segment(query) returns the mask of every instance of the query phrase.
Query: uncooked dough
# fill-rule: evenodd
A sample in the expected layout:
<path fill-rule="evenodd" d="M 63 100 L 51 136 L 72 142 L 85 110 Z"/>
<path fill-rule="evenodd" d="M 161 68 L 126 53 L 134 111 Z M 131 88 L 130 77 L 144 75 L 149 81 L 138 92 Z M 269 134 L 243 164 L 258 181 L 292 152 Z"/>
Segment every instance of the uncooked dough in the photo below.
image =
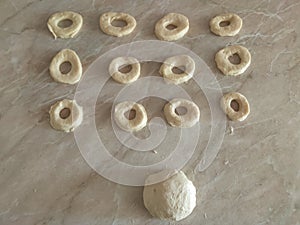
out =
<path fill-rule="evenodd" d="M 66 132 L 71 132 L 82 123 L 83 117 L 82 107 L 77 104 L 75 100 L 64 99 L 64 100 L 56 102 L 54 105 L 52 105 L 49 112 L 50 116 L 50 123 L 51 125 L 54 129 Z M 69 114 L 66 118 L 62 118 L 60 114 L 62 110 L 64 110 L 65 109 L 69 110 Z"/>
<path fill-rule="evenodd" d="M 177 98 L 173 99 L 168 103 L 164 106 L 164 114 L 169 124 L 174 127 L 179 127 L 186 128 L 194 126 L 199 120 L 200 118 L 200 111 L 197 105 L 193 102 L 185 99 L 184 99 Z M 186 109 L 186 113 L 182 115 L 178 115 L 175 110 L 179 107 L 182 107 Z"/>
<path fill-rule="evenodd" d="M 226 94 L 221 98 L 221 99 L 220 103 L 221 107 L 226 114 L 230 120 L 237 121 L 241 121 L 245 120 L 248 116 L 250 112 L 250 107 L 248 101 L 246 97 L 240 93 L 236 92 L 231 92 Z M 236 101 L 238 104 L 238 109 L 237 111 L 235 110 L 231 107 L 231 103 L 232 101 Z"/>
<path fill-rule="evenodd" d="M 155 26 L 155 33 L 157 37 L 161 40 L 170 41 L 175 41 L 181 38 L 188 32 L 189 28 L 189 21 L 187 17 L 181 14 L 175 13 L 169 13 L 166 15 L 157 22 Z M 174 26 L 174 29 L 168 29 L 169 24 L 170 25 Z"/>
<path fill-rule="evenodd" d="M 229 46 L 224 48 L 224 49 L 219 50 L 215 56 L 215 60 L 218 68 L 221 70 L 224 75 L 227 75 L 236 76 L 241 74 L 244 73 L 249 66 L 251 62 L 251 55 L 247 48 L 244 47 L 239 45 L 232 45 L 234 46 Z M 238 64 L 234 64 L 230 62 L 229 58 L 235 54 L 236 54 L 238 55 L 240 59 L 240 63 Z"/>
<path fill-rule="evenodd" d="M 191 214 L 196 205 L 196 189 L 192 182 L 190 181 L 182 171 L 177 172 L 173 175 L 164 181 L 157 183 L 153 184 L 161 174 L 165 175 L 165 171 L 155 174 L 149 176 L 146 180 L 143 195 L 144 204 L 145 206 L 152 216 L 157 217 L 161 219 L 166 219 L 179 221 L 185 218 Z"/>
<path fill-rule="evenodd" d="M 52 60 L 49 68 L 51 77 L 56 81 L 59 82 L 69 84 L 73 84 L 77 83 L 80 79 L 82 75 L 82 67 L 81 62 L 78 56 L 75 51 L 68 49 L 62 49 Z M 64 74 L 60 71 L 60 65 L 65 62 L 69 62 L 71 65 L 71 69 L 68 73 Z"/>
<path fill-rule="evenodd" d="M 228 13 L 226 14 L 222 14 L 215 17 L 211 19 L 210 24 L 210 28 L 213 33 L 220 36 L 233 36 L 237 34 L 240 30 L 242 26 L 242 19 L 237 15 L 232 13 Z M 219 25 L 223 22 L 227 22 L 228 24 L 224 26 Z"/>
<path fill-rule="evenodd" d="M 66 11 L 62 12 L 59 12 L 52 15 L 50 17 L 48 20 L 47 25 L 49 30 L 53 35 L 56 40 L 57 37 L 62 38 L 71 38 L 73 37 L 79 32 L 81 28 L 83 23 L 83 19 L 81 15 L 77 13 L 70 11 Z M 58 23 L 64 20 L 71 20 L 72 24 L 69 26 L 64 28 L 59 26 Z"/>
<path fill-rule="evenodd" d="M 164 77 L 166 82 L 168 83 L 179 84 L 186 82 L 193 77 L 193 76 L 195 69 L 195 63 L 193 59 L 190 56 L 186 55 L 177 55 L 179 56 L 175 56 L 167 58 L 163 63 L 160 68 L 159 73 Z M 175 73 L 171 70 L 175 67 L 184 67 L 184 69 L 182 73 L 178 74 Z"/>
<path fill-rule="evenodd" d="M 140 64 L 136 58 L 130 57 L 119 57 L 112 60 L 112 61 L 109 66 L 109 72 L 113 79 L 118 82 L 124 84 L 132 83 L 138 79 L 140 75 Z M 129 65 L 131 66 L 131 70 L 127 73 L 123 73 L 119 71 L 119 68 L 123 66 L 126 66 Z"/>
<path fill-rule="evenodd" d="M 117 37 L 121 37 L 129 34 L 135 29 L 136 25 L 136 21 L 134 17 L 126 13 L 118 12 L 109 12 L 102 14 L 100 17 L 100 27 L 103 32 L 109 35 L 115 36 Z M 123 27 L 113 26 L 112 23 L 115 20 L 120 20 L 126 22 L 126 25 Z"/>
<path fill-rule="evenodd" d="M 120 128 L 126 131 L 131 132 L 140 130 L 146 126 L 147 124 L 147 114 L 145 109 L 143 105 L 133 102 L 129 101 L 125 101 L 125 102 L 118 103 L 115 107 L 114 112 L 114 117 L 117 124 Z M 135 117 L 132 119 L 128 119 L 125 115 L 126 111 L 127 112 L 131 110 L 135 110 Z"/>

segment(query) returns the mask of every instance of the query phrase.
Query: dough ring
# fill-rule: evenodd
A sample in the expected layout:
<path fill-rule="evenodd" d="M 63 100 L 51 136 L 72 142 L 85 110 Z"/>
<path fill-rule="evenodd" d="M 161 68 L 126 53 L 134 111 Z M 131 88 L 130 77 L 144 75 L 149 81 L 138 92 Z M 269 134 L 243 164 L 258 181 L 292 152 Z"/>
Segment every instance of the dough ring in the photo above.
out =
<path fill-rule="evenodd" d="M 57 37 L 62 38 L 71 38 L 73 37 L 79 32 L 81 28 L 83 23 L 83 19 L 81 15 L 77 13 L 70 11 L 65 11 L 63 12 L 59 12 L 54 14 L 49 17 L 47 24 L 48 28 L 53 35 L 56 40 Z M 58 23 L 64 20 L 71 20 L 72 24 L 69 26 L 64 28 L 59 26 Z"/>
<path fill-rule="evenodd" d="M 176 127 L 181 127 L 186 128 L 194 126 L 199 120 L 200 118 L 200 111 L 197 105 L 193 102 L 185 99 L 181 99 L 177 98 L 172 100 L 164 106 L 164 112 L 166 119 L 171 126 Z M 182 107 L 186 109 L 186 113 L 182 115 L 178 115 L 175 111 L 176 107 L 177 109 L 178 107 Z"/>
<path fill-rule="evenodd" d="M 64 99 L 64 100 L 56 102 L 54 105 L 52 105 L 49 112 L 50 116 L 50 123 L 51 125 L 54 129 L 66 132 L 71 132 L 77 127 L 81 124 L 83 117 L 82 107 L 77 104 L 75 100 Z M 67 113 L 66 115 L 62 115 L 64 110 L 66 109 Z"/>
<path fill-rule="evenodd" d="M 125 102 L 118 103 L 115 107 L 114 112 L 114 117 L 117 124 L 123 130 L 131 132 L 140 130 L 146 126 L 147 124 L 147 114 L 145 108 L 140 104 L 133 102 L 129 101 L 125 101 Z M 126 111 L 127 112 L 131 110 L 135 110 L 135 117 L 132 119 L 128 119 L 125 115 Z"/>
<path fill-rule="evenodd" d="M 130 57 L 120 57 L 113 59 L 109 66 L 109 72 L 113 79 L 118 82 L 124 84 L 130 83 L 135 81 L 139 78 L 140 74 L 140 64 L 136 58 Z M 118 69 L 128 65 L 132 66 L 131 67 L 130 71 L 126 73 L 120 72 Z"/>
<path fill-rule="evenodd" d="M 51 77 L 56 81 L 59 82 L 69 84 L 73 84 L 77 83 L 80 79 L 82 74 L 82 66 L 79 58 L 75 52 L 69 49 L 62 49 L 52 60 L 49 68 Z M 71 65 L 71 70 L 67 73 L 65 74 L 60 71 L 60 65 L 64 63 L 65 62 L 69 62 Z"/>
<path fill-rule="evenodd" d="M 161 66 L 159 72 L 165 79 L 165 81 L 169 83 L 180 84 L 184 82 L 187 82 L 193 76 L 195 69 L 195 65 L 194 61 L 190 56 L 186 55 L 177 55 L 179 56 L 174 56 L 166 59 L 162 65 Z M 175 67 L 184 67 L 184 71 L 182 73 L 178 74 L 175 73 L 171 70 Z"/>
<path fill-rule="evenodd" d="M 177 40 L 181 38 L 188 32 L 189 28 L 189 22 L 187 17 L 181 14 L 175 13 L 169 13 L 162 18 L 156 23 L 155 28 L 155 33 L 157 37 L 161 40 L 169 41 L 173 41 Z M 168 26 L 173 26 L 176 28 L 172 29 L 168 29 Z"/>
<path fill-rule="evenodd" d="M 134 30 L 136 26 L 136 22 L 135 18 L 128 14 L 119 12 L 109 12 L 102 14 L 100 17 L 100 27 L 105 34 L 106 32 L 106 34 L 118 37 L 121 37 L 129 34 Z M 112 22 L 116 20 L 120 20 L 126 22 L 126 26 L 122 27 L 113 26 L 112 23 Z"/>
<path fill-rule="evenodd" d="M 221 70 L 224 75 L 230 75 L 234 76 L 239 75 L 246 71 L 246 70 L 249 66 L 251 62 L 251 55 L 247 48 L 243 47 L 239 45 L 232 45 L 234 46 L 229 46 L 217 52 L 215 56 L 215 60 L 218 68 Z M 240 63 L 238 64 L 234 64 L 230 62 L 229 58 L 236 54 L 238 55 L 240 59 Z"/>
<path fill-rule="evenodd" d="M 240 30 L 242 26 L 242 20 L 238 15 L 230 13 L 226 14 L 222 14 L 215 17 L 211 19 L 210 24 L 210 30 L 215 34 L 221 36 L 233 36 L 237 34 Z M 220 25 L 223 21 L 225 24 L 225 26 Z"/>
<path fill-rule="evenodd" d="M 237 121 L 242 121 L 246 119 L 250 112 L 250 107 L 246 97 L 241 94 L 237 92 L 232 92 L 225 94 L 221 99 L 221 107 L 230 120 Z M 232 101 L 235 101 L 238 105 L 238 109 L 235 110 L 231 105 Z"/>

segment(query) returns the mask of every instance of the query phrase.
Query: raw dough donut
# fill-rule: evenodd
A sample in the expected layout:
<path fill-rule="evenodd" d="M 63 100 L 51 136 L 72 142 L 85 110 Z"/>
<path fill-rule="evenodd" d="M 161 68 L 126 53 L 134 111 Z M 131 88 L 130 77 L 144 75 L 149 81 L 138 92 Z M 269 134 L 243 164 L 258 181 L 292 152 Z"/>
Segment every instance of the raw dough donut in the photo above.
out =
<path fill-rule="evenodd" d="M 161 219 L 166 219 L 179 221 L 185 218 L 191 214 L 196 205 L 196 189 L 192 182 L 190 181 L 182 171 L 177 172 L 162 182 L 153 184 L 152 180 L 157 180 L 157 177 L 161 176 L 161 173 L 165 173 L 165 171 L 155 174 L 151 175 L 147 178 L 143 193 L 143 200 L 145 206 L 152 216 L 157 217 Z M 147 185 L 148 182 L 152 185 Z"/>
<path fill-rule="evenodd" d="M 49 17 L 47 24 L 48 28 L 53 35 L 56 40 L 57 37 L 62 38 L 71 38 L 73 37 L 79 32 L 81 28 L 83 23 L 83 19 L 81 15 L 77 13 L 70 11 L 65 11 L 63 12 L 59 12 L 54 14 Z M 62 21 L 65 20 L 71 20 L 72 22 L 73 23 L 69 26 L 64 28 L 57 25 Z"/>
<path fill-rule="evenodd" d="M 124 84 L 130 83 L 135 81 L 139 78 L 140 74 L 140 65 L 137 59 L 132 57 L 120 57 L 113 59 L 109 66 L 109 72 L 113 79 L 118 82 Z M 119 68 L 126 65 L 130 65 L 131 66 L 131 70 L 127 73 L 123 73 L 119 71 Z"/>
<path fill-rule="evenodd" d="M 230 75 L 234 76 L 239 75 L 246 71 L 246 70 L 249 66 L 251 62 L 251 55 L 247 48 L 244 47 L 239 45 L 232 45 L 234 46 L 229 46 L 225 48 L 218 51 L 215 56 L 215 60 L 218 68 L 222 71 L 224 75 Z M 233 54 L 237 54 L 240 58 L 240 63 L 238 64 L 234 64 L 230 62 L 229 57 L 235 55 Z"/>
<path fill-rule="evenodd" d="M 105 34 L 106 32 L 106 34 L 118 37 L 121 37 L 129 34 L 134 30 L 136 26 L 136 22 L 135 18 L 128 14 L 120 12 L 109 12 L 102 14 L 100 17 L 100 27 Z M 126 22 L 127 24 L 126 26 L 122 27 L 113 26 L 112 23 L 115 20 L 120 20 Z"/>
<path fill-rule="evenodd" d="M 68 132 L 72 131 L 81 124 L 83 117 L 82 107 L 77 104 L 75 100 L 64 99 L 64 100 L 56 102 L 54 105 L 52 105 L 49 112 L 50 116 L 50 123 L 51 125 L 54 129 L 63 131 Z M 70 113 L 68 114 L 66 118 L 62 118 L 60 114 L 63 109 L 68 109 Z"/>
<path fill-rule="evenodd" d="M 129 101 L 125 101 L 125 102 L 118 103 L 115 107 L 114 112 L 114 117 L 117 124 L 120 128 L 124 130 L 129 132 L 141 130 L 143 128 L 147 125 L 147 114 L 145 108 L 140 104 L 133 102 Z M 126 118 L 125 113 L 129 111 L 134 109 L 135 113 L 135 118 L 131 119 Z"/>
<path fill-rule="evenodd" d="M 156 23 L 155 28 L 155 33 L 157 37 L 161 40 L 169 41 L 173 41 L 177 40 L 181 38 L 188 32 L 189 28 L 189 22 L 187 17 L 181 14 L 175 13 L 169 13 L 162 18 Z M 175 28 L 171 30 L 167 28 L 168 25 L 172 25 L 176 27 Z"/>
<path fill-rule="evenodd" d="M 211 19 L 210 24 L 210 30 L 215 34 L 221 36 L 233 36 L 237 34 L 240 30 L 242 26 L 242 20 L 238 15 L 230 13 L 226 14 L 222 14 L 215 17 Z M 229 25 L 221 26 L 219 25 L 223 22 L 227 22 L 228 24 Z"/>
<path fill-rule="evenodd" d="M 232 92 L 225 94 L 221 99 L 221 107 L 230 120 L 237 121 L 242 121 L 246 119 L 250 112 L 250 107 L 246 97 L 241 94 L 237 92 Z M 231 107 L 231 103 L 232 101 L 236 101 L 238 104 L 238 111 L 236 111 Z"/>
<path fill-rule="evenodd" d="M 162 76 L 164 77 L 167 82 L 176 84 L 180 84 L 184 82 L 186 82 L 193 76 L 195 69 L 195 65 L 194 61 L 190 56 L 186 55 L 177 55 L 179 56 L 174 56 L 166 59 L 162 65 L 161 66 L 159 71 Z M 185 68 L 183 73 L 177 74 L 171 70 L 175 67 L 180 67 L 182 66 Z"/>
<path fill-rule="evenodd" d="M 49 68 L 51 77 L 56 81 L 62 83 L 73 84 L 77 83 L 80 79 L 82 74 L 82 66 L 79 58 L 75 52 L 69 49 L 62 49 L 52 60 Z M 69 62 L 71 65 L 71 69 L 68 73 L 64 74 L 60 71 L 60 65 L 65 62 Z"/>
<path fill-rule="evenodd" d="M 200 118 L 200 111 L 197 105 L 193 102 L 185 99 L 176 98 L 174 99 L 173 99 L 168 103 L 164 106 L 164 112 L 166 119 L 171 126 L 177 127 L 181 127 L 185 128 L 194 126 L 199 120 Z M 179 107 L 184 107 L 187 111 L 184 115 L 180 115 L 176 114 L 175 109 Z"/>

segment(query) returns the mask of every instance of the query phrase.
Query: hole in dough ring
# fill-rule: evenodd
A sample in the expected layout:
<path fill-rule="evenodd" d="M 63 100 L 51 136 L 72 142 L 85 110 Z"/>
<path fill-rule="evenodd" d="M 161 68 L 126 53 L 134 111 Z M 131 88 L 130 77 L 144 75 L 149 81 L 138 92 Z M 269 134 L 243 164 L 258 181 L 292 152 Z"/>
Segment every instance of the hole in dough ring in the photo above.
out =
<path fill-rule="evenodd" d="M 221 72 L 225 75 L 229 75 L 236 76 L 241 74 L 246 71 L 246 70 L 249 66 L 251 62 L 251 55 L 247 48 L 244 47 L 239 45 L 232 45 L 234 46 L 229 46 L 225 48 L 218 51 L 215 56 L 215 59 L 217 66 Z M 229 59 L 229 57 L 235 55 L 233 54 L 237 54 L 240 58 L 241 59 L 239 64 L 232 64 Z"/>
<path fill-rule="evenodd" d="M 177 55 L 179 56 L 174 56 L 166 59 L 162 65 L 161 66 L 159 72 L 165 79 L 166 83 L 180 84 L 186 82 L 193 77 L 193 76 L 195 69 L 195 63 L 193 59 L 190 56 L 186 55 Z M 176 74 L 171 70 L 175 67 L 180 67 L 182 66 L 185 68 L 183 72 L 184 73 Z"/>
<path fill-rule="evenodd" d="M 82 67 L 81 62 L 79 58 L 75 52 L 69 49 L 62 49 L 52 60 L 49 68 L 51 77 L 56 81 L 59 82 L 69 84 L 73 84 L 77 83 L 80 79 L 82 75 Z M 65 62 L 69 62 L 71 65 L 71 69 L 68 73 L 64 74 L 60 71 L 60 65 Z"/>
<path fill-rule="evenodd" d="M 155 28 L 155 33 L 157 37 L 161 40 L 169 41 L 173 41 L 177 40 L 181 38 L 188 32 L 189 28 L 189 21 L 187 17 L 181 14 L 175 13 L 169 13 L 162 18 L 156 23 Z M 177 28 L 170 30 L 166 27 L 169 25 L 173 25 Z"/>
<path fill-rule="evenodd" d="M 242 24 L 243 24 L 242 20 L 238 15 L 230 13 L 226 14 L 222 14 L 215 17 L 211 19 L 210 24 L 210 30 L 215 34 L 221 36 L 233 36 L 240 32 L 241 27 L 242 29 Z M 220 26 L 220 22 L 221 24 L 223 22 L 229 22 L 229 25 L 225 26 Z"/>
<path fill-rule="evenodd" d="M 77 13 L 70 11 L 65 11 L 63 12 L 59 12 L 54 14 L 49 17 L 47 24 L 49 30 L 53 35 L 56 40 L 57 37 L 62 38 L 71 38 L 75 36 L 80 30 L 82 26 L 83 22 L 83 19 L 81 15 Z M 64 28 L 58 26 L 59 22 L 63 21 L 64 20 L 71 20 L 73 24 L 69 26 Z"/>
<path fill-rule="evenodd" d="M 140 104 L 133 102 L 129 101 L 125 101 L 125 102 L 118 103 L 115 107 L 114 111 L 114 115 L 115 121 L 120 128 L 126 131 L 127 131 L 131 132 L 140 130 L 146 126 L 147 124 L 147 114 L 145 108 Z M 131 110 L 135 110 L 135 116 L 133 119 L 129 120 L 125 115 L 126 111 L 127 112 Z"/>
<path fill-rule="evenodd" d="M 136 25 L 136 21 L 134 17 L 128 14 L 120 12 L 109 12 L 102 14 L 100 17 L 100 27 L 103 32 L 109 35 L 115 36 L 117 37 L 121 37 L 129 34 L 135 29 Z M 113 26 L 112 23 L 114 20 L 121 20 L 127 23 L 127 25 L 123 27 L 121 27 Z"/>
<path fill-rule="evenodd" d="M 164 106 L 164 113 L 167 121 L 171 126 L 175 127 L 179 127 L 186 128 L 194 126 L 199 120 L 200 118 L 200 111 L 198 107 L 194 102 L 185 99 L 175 98 L 177 99 L 173 99 L 168 103 Z M 186 114 L 182 115 L 177 115 L 175 111 L 176 107 L 183 107 L 187 110 Z"/>
<path fill-rule="evenodd" d="M 52 105 L 49 112 L 50 116 L 50 123 L 51 125 L 54 129 L 66 132 L 71 132 L 82 123 L 83 117 L 82 107 L 77 104 L 75 100 L 64 99 L 64 100 L 56 102 L 54 105 Z M 70 110 L 70 115 L 64 119 L 60 117 L 60 112 L 66 108 Z"/>
<path fill-rule="evenodd" d="M 245 96 L 237 92 L 232 92 L 225 94 L 221 99 L 220 103 L 221 107 L 230 120 L 235 121 L 242 121 L 246 119 L 250 112 L 250 107 L 248 101 Z M 231 103 L 232 101 L 236 101 L 237 102 L 239 106 L 239 110 L 237 111 L 236 111 L 231 107 Z"/>
<path fill-rule="evenodd" d="M 109 66 L 109 72 L 113 79 L 118 82 L 124 84 L 131 83 L 135 81 L 139 78 L 140 74 L 140 64 L 136 58 L 130 57 L 120 57 L 113 59 Z M 119 68 L 127 65 L 131 65 L 131 70 L 127 73 L 123 73 L 119 71 Z"/>

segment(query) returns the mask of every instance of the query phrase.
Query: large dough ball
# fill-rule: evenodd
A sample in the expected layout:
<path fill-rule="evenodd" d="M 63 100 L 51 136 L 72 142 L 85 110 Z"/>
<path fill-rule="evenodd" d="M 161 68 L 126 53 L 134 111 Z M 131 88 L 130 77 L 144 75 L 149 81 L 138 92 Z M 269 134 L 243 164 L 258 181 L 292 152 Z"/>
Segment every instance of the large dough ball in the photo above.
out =
<path fill-rule="evenodd" d="M 196 189 L 192 182 L 190 181 L 182 171 L 177 172 L 166 180 L 162 182 L 150 185 L 145 186 L 143 194 L 144 204 L 152 216 L 157 217 L 161 219 L 169 219 L 178 221 L 183 219 L 190 215 L 196 205 Z M 145 183 L 148 184 L 154 183 L 161 174 L 166 174 L 164 171 L 157 174 L 150 175 L 147 179 Z"/>

